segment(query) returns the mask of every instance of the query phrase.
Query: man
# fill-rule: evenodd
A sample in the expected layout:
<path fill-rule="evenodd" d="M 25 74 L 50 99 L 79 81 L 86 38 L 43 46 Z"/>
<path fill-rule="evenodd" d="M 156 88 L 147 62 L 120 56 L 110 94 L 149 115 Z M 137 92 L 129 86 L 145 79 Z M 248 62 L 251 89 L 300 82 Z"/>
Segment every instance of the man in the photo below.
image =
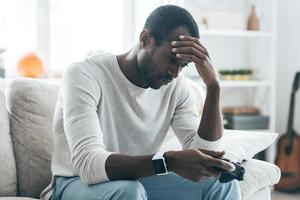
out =
<path fill-rule="evenodd" d="M 199 35 L 197 26 L 193 18 L 187 10 L 176 6 L 168 5 L 159 7 L 150 14 L 140 35 L 138 44 L 127 53 L 116 56 L 110 54 L 100 53 L 92 55 L 82 62 L 76 63 L 69 67 L 64 73 L 62 89 L 56 109 L 54 120 L 54 149 L 52 163 L 52 170 L 53 176 L 52 183 L 42 194 L 42 198 L 49 198 L 52 194 L 52 199 L 114 199 L 130 200 L 141 199 L 173 199 L 215 199 L 241 199 L 238 184 L 234 181 L 224 184 L 219 183 L 217 177 L 219 173 L 213 166 L 229 170 L 234 168 L 231 164 L 220 159 L 225 152 L 208 151 L 214 149 L 220 141 L 223 132 L 219 102 L 220 88 L 216 73 L 212 66 L 206 49 L 199 41 Z M 178 75 L 181 69 L 190 62 L 194 62 L 198 72 L 206 84 L 207 92 L 201 122 L 196 113 L 195 102 L 184 79 Z M 183 151 L 176 151 L 158 152 L 170 125 L 183 146 Z"/>

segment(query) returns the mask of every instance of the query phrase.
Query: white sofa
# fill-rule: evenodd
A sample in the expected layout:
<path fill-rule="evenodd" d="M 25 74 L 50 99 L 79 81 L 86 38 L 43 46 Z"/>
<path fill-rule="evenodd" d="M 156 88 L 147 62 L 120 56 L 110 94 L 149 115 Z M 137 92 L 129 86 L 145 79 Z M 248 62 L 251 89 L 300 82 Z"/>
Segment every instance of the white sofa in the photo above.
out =
<path fill-rule="evenodd" d="M 59 91 L 59 83 L 48 82 L 44 80 L 24 79 L 13 80 L 5 93 L 0 90 L 0 200 L 4 199 L 25 199 L 38 198 L 41 191 L 49 184 L 51 176 L 50 164 L 51 162 L 52 142 L 51 138 L 52 128 L 52 119 L 55 106 Z M 265 162 L 252 159 L 244 163 L 246 170 L 245 181 L 240 182 L 241 190 L 243 199 L 256 200 L 266 200 L 270 199 L 270 186 L 278 182 L 280 177 L 280 171 L 275 165 Z M 268 174 L 267 178 L 262 175 Z"/>

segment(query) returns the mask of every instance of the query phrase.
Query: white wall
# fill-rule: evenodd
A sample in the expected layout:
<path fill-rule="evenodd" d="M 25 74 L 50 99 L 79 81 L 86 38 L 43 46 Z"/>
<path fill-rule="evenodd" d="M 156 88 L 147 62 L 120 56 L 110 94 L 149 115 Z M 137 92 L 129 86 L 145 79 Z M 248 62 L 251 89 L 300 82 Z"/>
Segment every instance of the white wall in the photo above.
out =
<path fill-rule="evenodd" d="M 296 71 L 300 71 L 300 11 L 299 13 L 300 5 L 300 0 L 278 0 L 278 10 L 277 33 L 277 69 L 276 76 L 277 74 L 276 88 L 277 86 L 276 94 L 277 98 L 276 99 L 276 131 L 281 133 L 286 131 L 289 105 L 290 97 L 291 90 L 294 77 Z M 300 89 L 296 95 L 295 104 L 296 102 L 295 113 L 294 126 L 297 132 L 300 134 Z"/>

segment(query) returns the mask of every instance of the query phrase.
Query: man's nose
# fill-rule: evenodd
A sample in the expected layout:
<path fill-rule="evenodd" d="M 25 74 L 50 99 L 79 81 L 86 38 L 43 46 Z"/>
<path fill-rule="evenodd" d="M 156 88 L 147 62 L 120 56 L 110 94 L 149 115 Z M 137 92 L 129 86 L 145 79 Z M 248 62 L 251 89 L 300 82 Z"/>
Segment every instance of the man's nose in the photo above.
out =
<path fill-rule="evenodd" d="M 168 70 L 168 74 L 172 76 L 172 78 L 177 78 L 179 73 L 180 73 L 181 68 L 179 67 L 173 67 Z"/>

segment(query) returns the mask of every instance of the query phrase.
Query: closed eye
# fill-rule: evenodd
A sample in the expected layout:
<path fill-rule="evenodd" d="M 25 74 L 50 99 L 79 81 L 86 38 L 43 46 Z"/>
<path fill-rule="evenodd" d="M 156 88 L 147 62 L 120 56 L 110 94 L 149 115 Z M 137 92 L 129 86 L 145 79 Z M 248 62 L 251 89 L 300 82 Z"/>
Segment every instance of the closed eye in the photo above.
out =
<path fill-rule="evenodd" d="M 175 65 L 181 68 L 183 68 L 189 64 L 187 63 L 182 63 L 178 61 L 179 60 L 175 58 L 177 57 L 172 56 L 169 58 L 169 62 L 171 65 Z"/>
<path fill-rule="evenodd" d="M 179 64 L 176 58 L 172 56 L 169 58 L 169 63 L 173 65 L 179 65 Z"/>

